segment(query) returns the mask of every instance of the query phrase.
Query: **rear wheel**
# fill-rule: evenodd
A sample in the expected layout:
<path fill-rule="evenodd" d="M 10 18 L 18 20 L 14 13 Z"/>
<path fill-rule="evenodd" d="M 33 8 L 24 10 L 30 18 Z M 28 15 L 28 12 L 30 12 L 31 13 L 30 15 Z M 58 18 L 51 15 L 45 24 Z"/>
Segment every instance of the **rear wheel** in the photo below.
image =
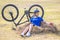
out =
<path fill-rule="evenodd" d="M 32 17 L 33 13 L 34 15 L 34 10 L 38 9 L 40 12 L 39 11 L 39 16 L 43 18 L 44 14 L 44 10 L 42 6 L 37 4 L 33 5 L 29 8 L 29 17 Z"/>

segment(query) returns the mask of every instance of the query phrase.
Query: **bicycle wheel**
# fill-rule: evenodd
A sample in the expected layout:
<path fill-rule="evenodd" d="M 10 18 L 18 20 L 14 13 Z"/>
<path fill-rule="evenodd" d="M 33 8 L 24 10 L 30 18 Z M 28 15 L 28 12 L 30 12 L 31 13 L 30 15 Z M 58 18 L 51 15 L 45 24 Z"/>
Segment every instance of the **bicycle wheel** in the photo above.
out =
<path fill-rule="evenodd" d="M 35 10 L 38 9 L 39 9 L 41 13 L 39 14 L 43 19 L 44 14 L 44 10 L 42 6 L 37 4 L 33 5 L 29 8 L 29 17 L 32 17 L 30 16 L 34 14 L 34 11 Z M 33 8 L 35 9 L 33 10 Z M 32 10 L 32 11 L 31 12 L 31 10 Z"/>
<path fill-rule="evenodd" d="M 19 14 L 19 11 L 18 8 L 14 5 L 13 4 L 9 4 L 3 7 L 3 9 L 2 9 L 2 16 L 4 20 L 12 22 L 11 21 L 13 21 L 16 20 Z M 12 9 L 16 10 L 14 12 L 16 11 L 16 14 L 15 17 L 13 16 L 15 14 L 12 12 L 13 10 Z M 7 17 L 7 16 L 11 16 L 12 15 L 13 16 L 13 20 L 12 17 L 10 17 L 10 20 L 9 17 Z M 8 10 L 10 8 L 10 10 Z M 11 13 L 10 15 L 9 13 Z M 7 12 L 7 11 L 9 11 Z M 7 10 L 7 11 L 6 10 Z M 5 13 L 6 12 L 6 13 Z M 6 15 L 6 16 L 5 16 Z"/>

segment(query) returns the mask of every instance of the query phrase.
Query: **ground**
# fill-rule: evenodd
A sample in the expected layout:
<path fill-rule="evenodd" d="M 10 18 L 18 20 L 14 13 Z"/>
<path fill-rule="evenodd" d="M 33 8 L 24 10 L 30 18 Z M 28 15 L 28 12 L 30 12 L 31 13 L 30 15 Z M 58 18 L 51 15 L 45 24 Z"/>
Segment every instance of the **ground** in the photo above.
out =
<path fill-rule="evenodd" d="M 12 27 L 15 27 L 15 25 L 13 24 L 13 22 L 8 22 L 8 21 L 6 21 L 2 18 L 1 12 L 2 9 L 6 4 L 13 4 L 16 5 L 18 8 L 19 9 L 19 17 L 17 18 L 16 22 L 18 22 L 19 18 L 21 18 L 22 15 L 23 15 L 25 9 L 24 8 L 28 9 L 30 6 L 34 4 L 39 4 L 39 5 L 43 6 L 44 9 L 44 13 L 46 13 L 44 14 L 44 20 L 48 22 L 53 22 L 54 24 L 56 24 L 57 29 L 60 31 L 60 0 L 38 0 L 36 1 L 36 0 L 10 0 L 10 1 L 9 0 L 0 0 L 0 40 L 60 40 L 60 33 L 59 34 L 55 34 L 55 33 L 38 33 L 39 31 L 37 29 L 35 31 L 37 30 L 37 33 L 33 31 L 32 36 L 31 37 L 22 37 L 16 33 L 16 31 L 12 30 Z M 25 28 L 21 25 L 20 33 Z M 23 22 L 26 18 L 23 19 Z M 8 14 L 5 14 L 8 15 Z M 11 9 L 10 9 L 11 10 Z M 8 11 L 8 10 L 7 10 Z M 15 11 L 14 11 L 15 12 Z M 7 13 L 7 12 L 6 12 Z"/>

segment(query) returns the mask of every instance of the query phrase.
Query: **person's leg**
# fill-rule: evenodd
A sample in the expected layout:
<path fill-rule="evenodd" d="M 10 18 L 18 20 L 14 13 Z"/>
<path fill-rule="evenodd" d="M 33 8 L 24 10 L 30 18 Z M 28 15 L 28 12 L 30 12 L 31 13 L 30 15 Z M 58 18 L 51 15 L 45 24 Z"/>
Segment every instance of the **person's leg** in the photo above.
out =
<path fill-rule="evenodd" d="M 26 36 L 30 36 L 31 35 L 32 27 L 33 29 L 33 24 L 30 24 L 29 26 L 29 30 L 26 34 Z"/>
<path fill-rule="evenodd" d="M 28 27 L 25 28 L 25 30 L 21 33 L 21 35 L 24 35 L 25 34 L 28 35 L 28 33 L 30 33 L 32 29 L 32 24 L 28 25 Z M 27 34 L 26 33 L 27 33 Z"/>
<path fill-rule="evenodd" d="M 26 27 L 22 33 L 20 34 L 24 36 L 25 34 L 29 29 L 29 27 Z"/>
<path fill-rule="evenodd" d="M 27 31 L 31 33 L 33 26 L 33 24 L 30 24 L 29 27 L 29 31 Z"/>
<path fill-rule="evenodd" d="M 30 23 L 23 26 L 26 26 L 25 30 L 23 31 L 24 35 L 29 29 L 29 27 Z"/>

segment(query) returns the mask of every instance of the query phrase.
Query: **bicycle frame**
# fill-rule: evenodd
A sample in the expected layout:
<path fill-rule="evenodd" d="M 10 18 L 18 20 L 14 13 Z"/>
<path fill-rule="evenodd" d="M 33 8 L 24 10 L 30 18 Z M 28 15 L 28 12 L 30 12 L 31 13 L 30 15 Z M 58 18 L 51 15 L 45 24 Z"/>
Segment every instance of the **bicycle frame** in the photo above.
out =
<path fill-rule="evenodd" d="M 14 18 L 12 12 L 10 12 L 11 17 L 12 17 L 13 22 L 17 28 L 18 25 L 20 25 L 29 21 L 29 11 L 27 10 L 26 9 L 23 15 L 18 22 L 19 23 L 15 23 L 14 19 L 13 21 Z M 28 20 L 24 22 L 20 23 L 23 18 L 25 16 L 25 14 Z"/>

